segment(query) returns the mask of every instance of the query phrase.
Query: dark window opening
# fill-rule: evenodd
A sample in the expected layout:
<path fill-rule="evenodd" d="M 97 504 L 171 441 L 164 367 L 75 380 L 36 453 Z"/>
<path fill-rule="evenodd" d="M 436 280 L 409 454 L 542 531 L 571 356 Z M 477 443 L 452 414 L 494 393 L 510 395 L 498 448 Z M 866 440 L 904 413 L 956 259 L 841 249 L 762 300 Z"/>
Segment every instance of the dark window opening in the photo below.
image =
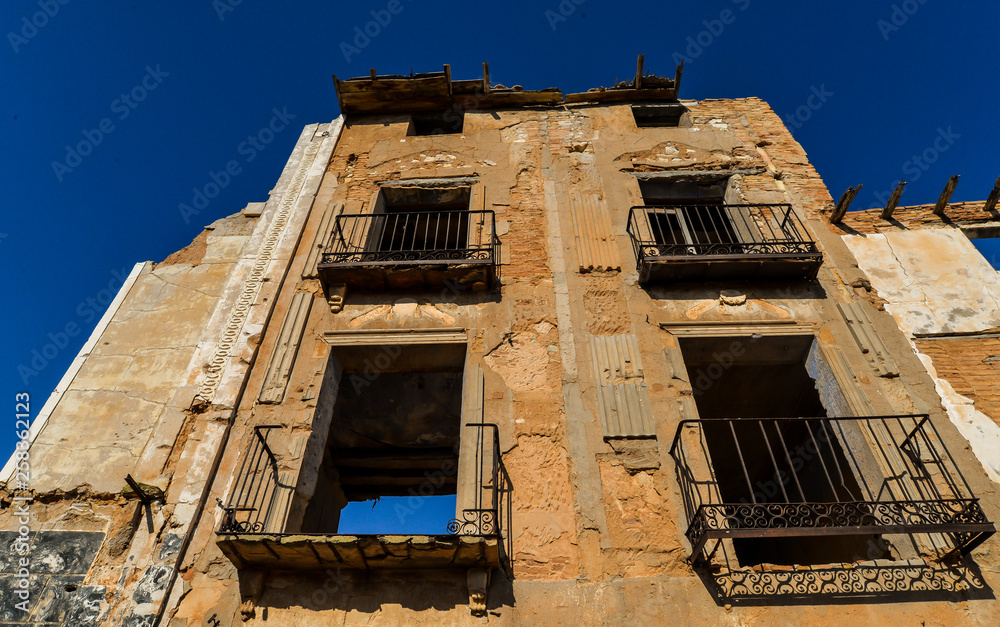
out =
<path fill-rule="evenodd" d="M 326 380 L 335 390 L 329 434 L 314 495 L 308 503 L 303 520 L 302 533 L 355 533 L 446 534 L 448 521 L 455 518 L 465 344 L 339 347 L 334 350 L 328 372 L 339 372 L 339 381 Z"/>
<path fill-rule="evenodd" d="M 644 204 L 648 206 L 683 205 L 719 205 L 724 204 L 726 191 L 728 186 L 728 178 L 704 177 L 653 177 L 655 178 L 639 179 L 639 185 Z"/>
<path fill-rule="evenodd" d="M 440 112 L 413 114 L 408 136 L 421 136 L 462 133 L 464 128 L 464 112 L 451 110 Z"/>
<path fill-rule="evenodd" d="M 686 244 L 731 244 L 739 241 L 730 215 L 726 208 L 724 200 L 728 179 L 694 180 L 653 179 L 639 180 L 644 205 L 652 208 L 646 211 L 653 239 L 659 245 Z"/>
<path fill-rule="evenodd" d="M 679 103 L 652 103 L 648 104 L 636 104 L 631 107 L 637 128 L 660 127 L 678 127 L 682 125 L 688 109 Z"/>
<path fill-rule="evenodd" d="M 756 503 L 837 502 L 865 500 L 845 450 L 836 434 L 814 430 L 796 421 L 735 423 L 730 421 L 712 423 L 713 419 L 805 418 L 829 416 L 828 405 L 834 415 L 844 410 L 838 401 L 842 393 L 828 389 L 833 379 L 823 369 L 826 365 L 816 358 L 814 339 L 810 336 L 681 338 L 680 345 L 693 387 L 693 392 L 722 501 L 728 503 Z M 887 557 L 886 545 L 877 537 L 844 536 L 820 538 L 761 538 L 733 540 L 734 551 L 742 565 L 773 564 L 825 564 Z M 817 380 L 823 381 L 823 390 L 818 387 Z"/>
<path fill-rule="evenodd" d="M 369 241 L 369 249 L 381 251 L 410 251 L 459 250 L 466 247 L 468 239 L 471 187 L 431 188 L 402 186 L 396 187 L 387 186 L 382 188 L 373 218 Z"/>

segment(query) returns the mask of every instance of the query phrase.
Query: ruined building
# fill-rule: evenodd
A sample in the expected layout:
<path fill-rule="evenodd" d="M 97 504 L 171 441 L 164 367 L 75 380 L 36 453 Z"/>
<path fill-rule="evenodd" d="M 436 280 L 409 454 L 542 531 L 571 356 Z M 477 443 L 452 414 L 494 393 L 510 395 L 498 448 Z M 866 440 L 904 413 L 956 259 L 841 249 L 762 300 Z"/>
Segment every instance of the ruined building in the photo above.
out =
<path fill-rule="evenodd" d="M 1000 517 L 1000 393 L 995 383 L 1000 354 L 1000 278 L 968 240 L 1000 230 L 996 200 L 904 208 L 844 213 L 850 197 L 837 204 L 779 117 L 760 99 L 678 101 L 679 79 L 646 75 L 641 60 L 634 80 L 581 93 L 503 87 L 483 78 L 456 81 L 449 72 L 335 80 L 342 117 L 305 127 L 270 197 L 210 225 L 186 248 L 162 262 L 137 265 L 102 320 L 25 436 L 30 478 L 14 456 L 2 474 L 0 623 L 23 625 L 316 625 L 993 624 L 1000 613 L 1000 546 L 992 523 Z M 344 533 L 342 514 L 377 497 L 413 512 L 437 496 L 452 499 L 454 514 L 436 532 Z"/>

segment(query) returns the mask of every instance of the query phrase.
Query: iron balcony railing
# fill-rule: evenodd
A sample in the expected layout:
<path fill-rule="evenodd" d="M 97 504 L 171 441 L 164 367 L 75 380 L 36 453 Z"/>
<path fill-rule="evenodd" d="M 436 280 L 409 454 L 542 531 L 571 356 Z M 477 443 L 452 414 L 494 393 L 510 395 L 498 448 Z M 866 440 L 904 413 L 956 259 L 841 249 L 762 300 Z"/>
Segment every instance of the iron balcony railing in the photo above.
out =
<path fill-rule="evenodd" d="M 220 535 L 234 534 L 249 535 L 290 535 L 285 528 L 295 486 L 282 483 L 278 460 L 266 441 L 270 431 L 281 427 L 268 425 L 256 427 L 249 449 L 240 464 L 234 487 L 227 503 L 218 503 L 225 513 L 218 531 Z M 460 516 L 448 522 L 446 526 L 448 533 L 463 536 L 473 536 L 497 539 L 502 564 L 509 564 L 511 534 L 510 519 L 512 492 L 512 483 L 502 459 L 497 425 L 488 423 L 470 423 L 465 426 L 475 429 L 475 481 L 471 494 L 471 507 L 461 510 Z M 295 535 L 310 536 L 330 535 L 318 533 L 313 534 L 294 532 Z"/>
<path fill-rule="evenodd" d="M 696 257 L 719 256 L 729 257 L 786 256 L 816 256 L 820 254 L 801 220 L 788 204 L 691 204 L 685 205 L 639 206 L 631 207 L 627 231 L 631 238 L 637 259 L 641 263 L 648 260 L 691 259 Z"/>
<path fill-rule="evenodd" d="M 229 534 L 268 533 L 281 532 L 291 503 L 294 486 L 281 484 L 278 460 L 266 441 L 271 430 L 282 428 L 278 425 L 263 425 L 254 428 L 254 434 L 249 449 L 241 461 L 234 486 L 227 504 L 218 503 L 225 513 L 218 533 Z"/>
<path fill-rule="evenodd" d="M 450 533 L 471 536 L 494 537 L 499 539 L 500 558 L 503 564 L 509 564 L 511 534 L 510 515 L 512 509 L 512 484 L 501 455 L 498 425 L 490 423 L 467 423 L 466 426 L 477 429 L 475 448 L 476 453 L 475 466 L 476 470 L 473 508 L 464 509 L 460 518 L 454 519 L 448 523 L 447 528 Z"/>
<path fill-rule="evenodd" d="M 951 538 L 953 552 L 966 554 L 996 532 L 927 414 L 878 417 L 684 420 L 679 424 L 670 450 L 682 491 L 693 560 L 702 560 L 707 541 L 724 539 L 892 534 L 945 534 Z"/>
<path fill-rule="evenodd" d="M 322 255 L 321 265 L 403 265 L 444 263 L 449 264 L 498 264 L 501 240 L 496 235 L 495 215 L 493 211 L 440 210 L 436 211 L 402 211 L 390 213 L 358 214 L 343 214 L 336 217 L 331 237 Z"/>

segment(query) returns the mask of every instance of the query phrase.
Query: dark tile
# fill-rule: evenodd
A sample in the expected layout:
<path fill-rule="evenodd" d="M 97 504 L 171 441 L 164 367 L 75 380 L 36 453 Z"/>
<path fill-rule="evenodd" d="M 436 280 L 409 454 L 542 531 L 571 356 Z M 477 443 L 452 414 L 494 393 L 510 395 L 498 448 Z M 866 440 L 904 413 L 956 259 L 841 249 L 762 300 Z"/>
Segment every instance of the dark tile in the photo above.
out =
<path fill-rule="evenodd" d="M 142 577 L 137 584 L 133 596 L 134 601 L 138 604 L 153 602 L 155 593 L 165 588 L 170 574 L 173 569 L 168 566 L 152 566 L 146 570 Z"/>
<path fill-rule="evenodd" d="M 26 624 L 29 618 L 30 612 L 36 605 L 41 595 L 42 590 L 47 582 L 48 577 L 44 575 L 31 575 L 28 579 L 29 584 L 27 589 L 28 593 L 27 605 L 28 613 L 16 606 L 25 601 L 17 592 L 24 589 L 18 585 L 19 580 L 14 574 L 0 574 L 0 621 L 11 622 L 21 624 Z"/>
<path fill-rule="evenodd" d="M 62 624 L 68 614 L 74 598 L 82 586 L 84 575 L 66 575 L 62 576 L 51 576 L 39 596 L 31 615 L 31 620 L 35 622 L 49 622 Z"/>
<path fill-rule="evenodd" d="M 76 592 L 72 599 L 63 624 L 74 627 L 95 627 L 101 624 L 102 614 L 102 608 L 105 604 L 107 590 L 105 586 L 81 586 Z"/>
<path fill-rule="evenodd" d="M 0 573 L 15 573 L 18 568 L 19 558 L 23 556 L 14 551 L 15 545 L 20 537 L 19 531 L 0 531 Z M 34 532 L 30 532 L 28 537 L 29 551 L 30 553 L 30 545 L 35 534 Z"/>
<path fill-rule="evenodd" d="M 164 560 L 171 556 L 179 552 L 183 539 L 181 536 L 173 534 L 167 534 L 164 536 L 159 555 L 159 559 Z"/>
<path fill-rule="evenodd" d="M 49 531 L 41 531 L 36 534 L 30 553 L 32 572 L 42 574 L 86 574 L 90 567 L 104 538 L 104 534 L 99 532 Z"/>

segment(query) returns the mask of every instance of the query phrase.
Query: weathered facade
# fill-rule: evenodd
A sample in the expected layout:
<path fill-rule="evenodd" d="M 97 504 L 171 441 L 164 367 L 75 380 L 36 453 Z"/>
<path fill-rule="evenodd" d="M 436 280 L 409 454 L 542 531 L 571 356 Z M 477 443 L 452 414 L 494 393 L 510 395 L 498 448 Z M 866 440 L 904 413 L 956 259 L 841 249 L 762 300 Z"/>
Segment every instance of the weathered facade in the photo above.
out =
<path fill-rule="evenodd" d="M 212 224 L 188 247 L 158 264 L 139 264 L 29 431 L 30 480 L 19 483 L 17 456 L 4 468 L 0 528 L 8 545 L 0 578 L 0 624 L 137 625 L 707 624 L 796 623 L 993 624 L 1000 613 L 1000 547 L 991 522 L 1000 518 L 995 370 L 1000 282 L 956 226 L 963 211 L 980 230 L 1000 226 L 996 213 L 956 203 L 952 223 L 902 208 L 893 223 L 862 213 L 831 223 L 832 198 L 802 149 L 767 104 L 757 99 L 677 101 L 679 79 L 642 75 L 630 82 L 581 94 L 507 88 L 443 73 L 337 81 L 342 117 L 305 128 L 270 198 Z M 455 518 L 441 535 L 338 534 L 341 507 L 372 497 L 455 494 Z M 29 614 L 17 608 L 19 509 L 28 509 Z"/>

